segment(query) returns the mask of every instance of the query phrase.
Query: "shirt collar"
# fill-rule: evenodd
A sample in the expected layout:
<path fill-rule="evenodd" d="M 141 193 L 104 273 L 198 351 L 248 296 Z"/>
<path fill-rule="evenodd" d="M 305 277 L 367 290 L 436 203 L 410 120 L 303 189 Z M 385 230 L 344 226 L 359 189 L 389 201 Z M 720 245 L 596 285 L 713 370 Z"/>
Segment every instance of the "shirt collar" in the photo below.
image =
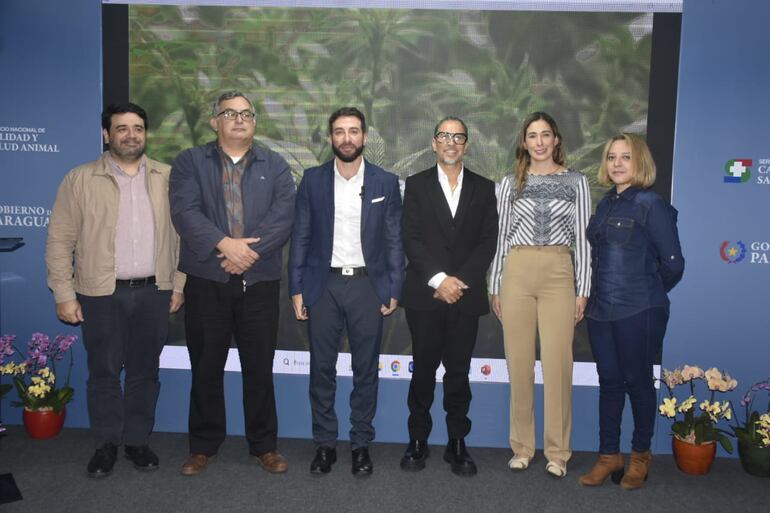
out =
<path fill-rule="evenodd" d="M 622 198 L 628 200 L 633 200 L 635 197 L 641 190 L 639 187 L 634 186 L 630 186 L 620 194 L 617 193 L 617 188 L 613 187 L 609 190 L 607 194 L 612 198 Z"/>
<path fill-rule="evenodd" d="M 112 172 L 128 178 L 133 178 L 125 172 L 115 160 L 112 155 L 108 150 L 106 156 L 107 161 Z M 140 175 L 144 173 L 146 168 L 146 155 L 143 154 L 140 158 L 139 168 L 138 172 L 136 176 Z"/>
<path fill-rule="evenodd" d="M 244 159 L 248 159 L 247 162 L 251 161 L 254 155 L 254 147 L 252 144 L 243 156 L 237 162 L 233 162 L 233 160 L 220 146 L 217 141 L 215 144 L 215 150 L 220 158 L 226 158 L 230 163 L 237 164 L 241 163 Z"/>
<path fill-rule="evenodd" d="M 336 180 L 340 180 L 346 183 L 352 184 L 356 183 L 363 182 L 365 165 L 365 160 L 361 158 L 361 162 L 358 170 L 355 175 L 348 180 L 341 175 L 338 169 L 337 165 L 337 161 L 336 157 L 333 161 L 334 163 L 333 165 L 335 177 Z"/>
<path fill-rule="evenodd" d="M 448 176 L 441 166 L 437 162 L 438 177 L 439 183 L 449 183 L 449 179 Z M 463 179 L 464 173 L 464 165 L 463 165 L 457 179 L 458 186 L 462 186 Z"/>

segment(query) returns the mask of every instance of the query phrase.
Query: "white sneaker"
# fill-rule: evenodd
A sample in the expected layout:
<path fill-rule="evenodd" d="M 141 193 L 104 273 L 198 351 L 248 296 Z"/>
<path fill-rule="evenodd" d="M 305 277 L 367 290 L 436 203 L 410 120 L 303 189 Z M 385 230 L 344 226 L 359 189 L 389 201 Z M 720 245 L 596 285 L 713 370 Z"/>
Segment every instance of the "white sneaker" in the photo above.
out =
<path fill-rule="evenodd" d="M 508 469 L 519 471 L 527 469 L 532 458 L 526 457 L 522 457 L 514 455 L 508 462 Z"/>
<path fill-rule="evenodd" d="M 566 462 L 559 460 L 552 460 L 547 463 L 546 467 L 546 471 L 550 474 L 556 477 L 561 478 L 565 477 L 567 473 Z"/>

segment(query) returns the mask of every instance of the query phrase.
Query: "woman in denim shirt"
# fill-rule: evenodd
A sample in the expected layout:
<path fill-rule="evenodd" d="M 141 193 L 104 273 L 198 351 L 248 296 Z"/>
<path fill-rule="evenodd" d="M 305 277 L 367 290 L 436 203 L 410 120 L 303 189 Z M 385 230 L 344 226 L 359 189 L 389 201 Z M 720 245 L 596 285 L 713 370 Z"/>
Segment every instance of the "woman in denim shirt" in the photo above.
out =
<path fill-rule="evenodd" d="M 606 145 L 598 175 L 600 183 L 614 186 L 599 203 L 587 229 L 587 236 L 592 248 L 592 279 L 591 294 L 586 312 L 590 341 L 599 376 L 600 390 L 599 410 L 600 438 L 599 458 L 590 472 L 580 478 L 581 484 L 590 486 L 601 485 L 609 475 L 625 489 L 640 488 L 646 479 L 651 460 L 650 448 L 656 413 L 656 394 L 654 386 L 653 365 L 661 350 L 669 313 L 668 293 L 682 277 L 684 266 L 676 224 L 677 211 L 650 188 L 655 180 L 655 165 L 644 139 L 630 133 L 613 137 Z M 626 392 L 630 398 L 634 421 L 631 456 L 628 471 L 624 474 L 624 461 L 619 446 L 621 421 Z"/>

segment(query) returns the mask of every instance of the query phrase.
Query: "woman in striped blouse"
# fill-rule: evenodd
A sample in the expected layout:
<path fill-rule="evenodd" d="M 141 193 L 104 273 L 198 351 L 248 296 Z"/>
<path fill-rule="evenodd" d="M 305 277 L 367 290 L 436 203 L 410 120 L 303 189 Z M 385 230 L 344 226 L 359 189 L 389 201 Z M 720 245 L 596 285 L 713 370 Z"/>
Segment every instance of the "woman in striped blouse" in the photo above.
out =
<path fill-rule="evenodd" d="M 510 382 L 510 444 L 514 454 L 507 465 L 513 470 L 526 470 L 535 453 L 535 440 L 533 396 L 536 334 L 539 334 L 544 388 L 544 449 L 547 472 L 557 477 L 565 477 L 570 456 L 572 371 L 572 346 L 575 324 L 583 318 L 590 285 L 590 248 L 584 235 L 591 209 L 589 185 L 583 174 L 566 168 L 562 138 L 555 120 L 545 112 L 535 112 L 526 119 L 517 138 L 515 173 L 502 179 L 498 203 L 499 227 L 496 255 L 492 264 L 490 287 L 493 309 L 503 325 L 505 351 Z M 571 251 L 574 246 L 574 265 Z"/>

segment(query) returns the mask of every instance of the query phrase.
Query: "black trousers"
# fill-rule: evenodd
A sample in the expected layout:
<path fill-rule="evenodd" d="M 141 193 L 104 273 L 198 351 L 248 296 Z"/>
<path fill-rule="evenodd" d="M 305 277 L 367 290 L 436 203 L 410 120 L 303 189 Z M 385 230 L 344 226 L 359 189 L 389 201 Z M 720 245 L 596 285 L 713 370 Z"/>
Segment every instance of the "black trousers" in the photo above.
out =
<path fill-rule="evenodd" d="M 450 439 L 464 438 L 471 430 L 471 421 L 467 415 L 472 397 L 468 377 L 472 353 L 477 336 L 479 317 L 463 314 L 455 305 L 442 305 L 439 309 L 428 311 L 421 311 L 405 308 L 406 317 L 412 338 L 413 360 L 413 371 L 408 394 L 408 405 L 410 412 L 408 423 L 410 439 L 426 441 L 432 429 L 432 420 L 430 412 L 434 397 L 435 375 L 440 363 L 446 368 L 443 380 L 444 398 L 443 404 L 446 415 L 447 432 Z"/>
<path fill-rule="evenodd" d="M 335 447 L 338 435 L 338 423 L 335 410 L 336 378 L 336 366 L 343 333 L 346 328 L 350 345 L 353 376 L 353 389 L 350 396 L 350 439 L 352 449 L 367 447 L 370 441 L 374 439 L 375 431 L 372 423 L 377 403 L 379 353 L 382 335 L 383 318 L 380 310 L 381 304 L 367 276 L 351 277 L 330 273 L 326 290 L 318 301 L 308 307 L 308 331 L 310 342 L 310 381 L 309 392 L 312 414 L 313 439 L 316 447 L 324 446 Z"/>
<path fill-rule="evenodd" d="M 192 382 L 189 417 L 189 440 L 190 452 L 208 455 L 216 454 L 226 435 L 226 422 L 224 388 L 224 369 L 231 341 L 234 337 L 238 348 L 243 382 L 243 401 L 246 437 L 251 455 L 260 455 L 275 450 L 277 445 L 277 425 L 272 368 L 277 338 L 279 307 L 279 281 L 258 282 L 244 289 L 241 276 L 233 276 L 227 284 L 188 275 L 185 291 L 186 302 L 185 323 L 187 343 L 192 371 Z"/>
<path fill-rule="evenodd" d="M 83 311 L 82 335 L 88 361 L 87 402 L 90 425 L 98 448 L 107 443 L 137 446 L 147 445 L 155 420 L 155 412 L 160 386 L 158 374 L 159 357 L 167 337 L 169 308 L 171 291 L 159 291 L 155 285 L 132 287 L 122 284 L 116 286 L 114 293 L 108 296 L 77 296 Z M 121 373 L 125 369 L 125 383 L 121 388 Z"/>

